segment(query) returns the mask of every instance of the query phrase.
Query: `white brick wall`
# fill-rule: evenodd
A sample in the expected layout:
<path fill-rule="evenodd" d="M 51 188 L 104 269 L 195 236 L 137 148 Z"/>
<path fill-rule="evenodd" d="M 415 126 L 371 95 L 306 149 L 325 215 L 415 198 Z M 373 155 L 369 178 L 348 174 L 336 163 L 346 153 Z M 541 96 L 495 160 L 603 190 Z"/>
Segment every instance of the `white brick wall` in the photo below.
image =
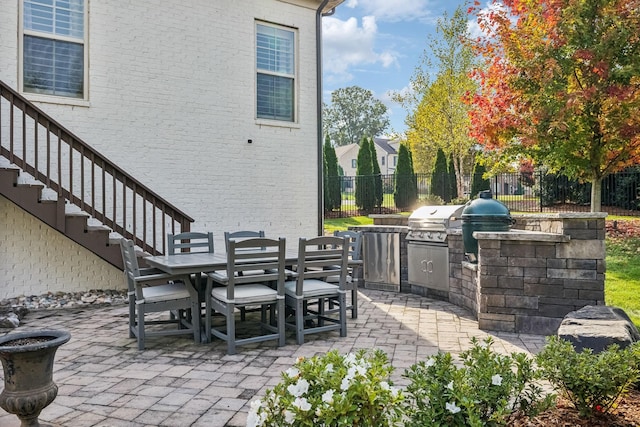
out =
<path fill-rule="evenodd" d="M 315 2 L 301 2 L 305 7 L 278 1 L 255 0 L 168 2 L 161 0 L 126 2 L 119 0 L 91 0 L 89 12 L 89 107 L 38 103 L 50 115 L 135 177 L 195 219 L 191 229 L 213 231 L 218 245 L 222 245 L 223 231 L 239 229 L 264 229 L 270 237 L 287 236 L 291 246 L 301 236 L 311 236 L 317 234 L 317 162 L 315 23 Z M 255 119 L 255 19 L 297 28 L 297 68 L 298 122 L 295 126 L 281 127 L 265 125 Z M 17 2 L 3 2 L 0 26 L 0 79 L 17 89 Z M 12 232 L 1 244 L 16 246 L 21 238 Z M 58 269 L 48 263 L 57 261 L 52 257 L 41 267 L 45 270 Z M 33 269 L 33 264 L 13 268 L 23 272 Z"/>
<path fill-rule="evenodd" d="M 49 291 L 78 291 L 96 289 L 126 289 L 123 273 L 88 250 L 72 241 L 60 233 L 24 211 L 0 195 L 0 299 L 26 295 L 40 295 Z"/>

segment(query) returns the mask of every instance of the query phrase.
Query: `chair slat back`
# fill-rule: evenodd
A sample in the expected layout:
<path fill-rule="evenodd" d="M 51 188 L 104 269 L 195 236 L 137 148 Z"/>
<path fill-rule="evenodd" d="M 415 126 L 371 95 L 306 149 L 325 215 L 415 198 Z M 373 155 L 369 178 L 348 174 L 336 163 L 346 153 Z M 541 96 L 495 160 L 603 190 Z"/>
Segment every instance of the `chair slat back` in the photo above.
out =
<path fill-rule="evenodd" d="M 362 233 L 360 232 L 350 230 L 344 231 L 338 231 L 338 230 L 334 232 L 334 236 L 339 237 L 345 237 L 348 239 L 349 253 L 349 257 L 353 260 L 361 260 L 362 252 Z"/>
<path fill-rule="evenodd" d="M 198 252 L 210 253 L 214 253 L 214 247 L 213 232 L 186 232 L 174 235 L 169 232 L 167 241 L 168 243 L 168 254 L 174 254 Z"/>
<path fill-rule="evenodd" d="M 121 238 L 120 243 L 121 252 L 124 266 L 124 271 L 127 281 L 129 293 L 135 290 L 135 278 L 140 276 L 140 271 L 136 253 L 135 246 L 133 241 L 125 238 Z"/>
<path fill-rule="evenodd" d="M 339 287 L 344 290 L 347 276 L 348 256 L 348 250 L 349 246 L 347 238 L 332 236 L 320 236 L 312 239 L 300 238 L 299 243 L 297 271 L 298 275 L 296 287 L 296 292 L 299 296 L 303 294 L 303 284 L 305 279 L 315 279 L 324 280 L 328 276 L 339 276 Z"/>
<path fill-rule="evenodd" d="M 251 238 L 264 238 L 266 233 L 262 230 L 258 231 L 244 230 L 232 232 L 224 232 L 224 236 L 227 253 L 229 249 L 228 243 L 230 239 L 235 239 L 233 240 L 240 241 L 245 240 Z"/>
<path fill-rule="evenodd" d="M 279 295 L 284 295 L 285 263 L 285 248 L 286 242 L 285 238 L 273 239 L 260 237 L 241 240 L 230 239 L 228 243 L 227 262 L 227 276 L 229 281 L 227 287 L 227 297 L 233 300 L 234 286 L 250 283 L 276 282 L 276 289 Z M 251 274 L 242 274 L 251 270 Z"/>

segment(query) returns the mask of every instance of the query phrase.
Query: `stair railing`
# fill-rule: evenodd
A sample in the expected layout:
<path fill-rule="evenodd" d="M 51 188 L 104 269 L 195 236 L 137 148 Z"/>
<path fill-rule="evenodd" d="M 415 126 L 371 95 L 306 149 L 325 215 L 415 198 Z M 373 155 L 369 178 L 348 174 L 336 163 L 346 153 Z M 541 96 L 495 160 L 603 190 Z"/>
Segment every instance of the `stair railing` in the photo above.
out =
<path fill-rule="evenodd" d="M 190 224 L 195 220 L 141 183 L 61 125 L 5 83 L 0 80 L 0 154 L 55 192 L 60 197 L 75 205 L 109 228 L 127 238 L 133 239 L 140 248 L 152 254 L 161 254 L 165 249 L 167 232 L 176 233 L 190 231 Z"/>

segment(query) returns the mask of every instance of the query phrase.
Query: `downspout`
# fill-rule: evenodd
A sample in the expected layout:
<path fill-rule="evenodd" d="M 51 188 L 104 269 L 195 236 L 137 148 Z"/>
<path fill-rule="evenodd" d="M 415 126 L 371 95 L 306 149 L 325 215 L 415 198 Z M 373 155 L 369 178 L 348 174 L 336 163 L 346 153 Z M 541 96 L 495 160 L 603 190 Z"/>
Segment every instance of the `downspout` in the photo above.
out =
<path fill-rule="evenodd" d="M 317 221 L 318 231 L 318 236 L 324 235 L 324 190 L 323 185 L 324 181 L 323 153 L 322 126 L 322 42 L 321 38 L 322 32 L 322 11 L 330 0 L 323 0 L 316 12 L 316 43 L 317 97 L 317 132 L 318 144 L 317 148 L 318 162 L 318 217 Z M 334 7 L 327 15 L 333 14 L 335 10 Z"/>

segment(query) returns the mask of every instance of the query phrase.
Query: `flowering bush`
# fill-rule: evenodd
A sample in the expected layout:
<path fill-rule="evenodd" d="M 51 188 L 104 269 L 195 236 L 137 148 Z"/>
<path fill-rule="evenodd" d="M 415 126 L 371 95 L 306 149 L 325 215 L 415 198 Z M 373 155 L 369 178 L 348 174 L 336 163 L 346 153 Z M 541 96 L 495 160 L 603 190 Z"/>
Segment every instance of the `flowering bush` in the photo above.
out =
<path fill-rule="evenodd" d="M 407 398 L 404 405 L 408 420 L 404 423 L 407 427 L 430 426 L 491 426 L 506 425 L 511 414 L 519 410 L 529 416 L 534 415 L 550 406 L 553 401 L 553 396 L 544 397 L 541 387 L 537 385 L 538 375 L 534 369 L 532 360 L 523 353 L 515 353 L 509 356 L 497 354 L 491 350 L 492 340 L 489 336 L 483 346 L 473 337 L 471 349 L 461 353 L 462 367 L 456 367 L 450 353 L 440 353 L 414 365 L 405 372 L 405 376 L 411 381 L 407 388 Z"/>
<path fill-rule="evenodd" d="M 379 350 L 373 351 L 361 350 L 354 354 L 341 355 L 335 350 L 321 356 L 315 356 L 311 358 L 299 358 L 295 365 L 282 374 L 282 381 L 267 391 L 263 399 L 253 401 L 247 418 L 247 426 L 375 426 L 397 426 L 402 416 L 402 405 L 403 396 L 398 388 L 393 387 L 389 377 L 393 370 L 385 353 Z"/>
<path fill-rule="evenodd" d="M 537 356 L 536 360 L 544 377 L 572 403 L 582 416 L 588 417 L 596 413 L 607 413 L 634 382 L 638 380 L 640 366 L 637 362 L 639 347 L 635 345 L 621 350 L 617 345 L 612 345 L 605 350 L 595 355 L 590 348 L 577 353 L 571 343 L 556 336 L 548 337 L 547 344 Z"/>

